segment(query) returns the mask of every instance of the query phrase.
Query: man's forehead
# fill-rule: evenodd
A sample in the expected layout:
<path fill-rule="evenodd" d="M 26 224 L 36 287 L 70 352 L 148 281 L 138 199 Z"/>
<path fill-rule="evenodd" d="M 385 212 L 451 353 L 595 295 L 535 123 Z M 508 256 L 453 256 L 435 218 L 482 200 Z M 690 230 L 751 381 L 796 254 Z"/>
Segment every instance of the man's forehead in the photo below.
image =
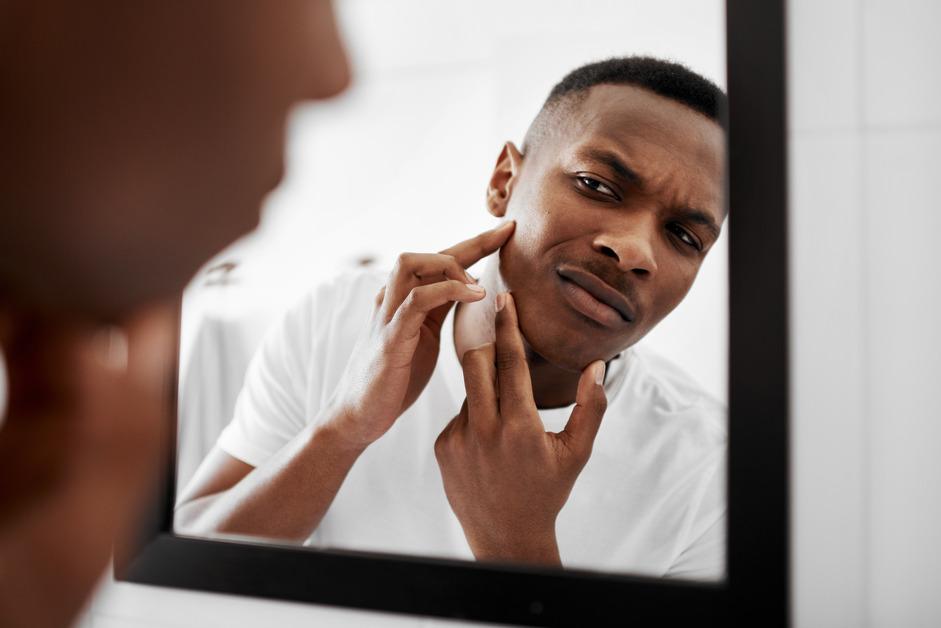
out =
<path fill-rule="evenodd" d="M 567 118 L 557 120 L 556 144 L 550 152 L 563 161 L 588 160 L 605 165 L 616 174 L 626 174 L 618 167 L 623 166 L 631 173 L 623 178 L 637 178 L 633 182 L 653 193 L 679 197 L 672 200 L 716 208 L 717 217 L 721 217 L 725 141 L 724 132 L 718 123 L 685 105 L 640 87 L 620 85 L 599 85 L 591 88 L 588 94 L 556 114 Z"/>
<path fill-rule="evenodd" d="M 590 88 L 589 93 L 569 110 L 569 142 L 585 141 L 593 136 L 622 144 L 635 150 L 650 147 L 659 147 L 700 163 L 719 172 L 724 161 L 725 133 L 717 122 L 679 102 L 638 86 L 601 84 Z"/>

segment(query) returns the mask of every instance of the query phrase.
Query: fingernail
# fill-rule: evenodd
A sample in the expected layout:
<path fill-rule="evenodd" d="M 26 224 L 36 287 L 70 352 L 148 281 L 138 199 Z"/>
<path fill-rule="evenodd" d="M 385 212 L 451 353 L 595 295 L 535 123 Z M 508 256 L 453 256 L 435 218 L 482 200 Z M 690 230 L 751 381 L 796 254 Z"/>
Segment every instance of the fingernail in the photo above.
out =
<path fill-rule="evenodd" d="M 484 287 L 477 284 L 469 283 L 465 285 L 468 287 L 467 288 L 475 292 L 482 293 L 485 291 Z"/>
<path fill-rule="evenodd" d="M 95 351 L 95 355 L 102 365 L 111 370 L 118 371 L 126 371 L 128 364 L 129 343 L 127 333 L 119 327 L 109 326 L 97 330 L 92 341 Z"/>
<path fill-rule="evenodd" d="M 501 311 L 504 307 L 506 302 L 506 293 L 500 293 L 496 295 L 495 304 L 495 308 L 497 312 Z"/>
<path fill-rule="evenodd" d="M 600 386 L 603 386 L 606 370 L 606 364 L 602 361 L 597 361 L 594 366 L 594 375 L 595 383 Z"/>
<path fill-rule="evenodd" d="M 482 350 L 486 349 L 488 347 L 493 345 L 493 342 L 486 342 L 488 343 L 483 343 L 470 348 L 466 350 L 465 354 L 471 352 L 471 351 Z"/>
<path fill-rule="evenodd" d="M 465 270 L 465 277 L 467 284 L 476 283 L 477 280 L 471 275 L 467 272 Z"/>

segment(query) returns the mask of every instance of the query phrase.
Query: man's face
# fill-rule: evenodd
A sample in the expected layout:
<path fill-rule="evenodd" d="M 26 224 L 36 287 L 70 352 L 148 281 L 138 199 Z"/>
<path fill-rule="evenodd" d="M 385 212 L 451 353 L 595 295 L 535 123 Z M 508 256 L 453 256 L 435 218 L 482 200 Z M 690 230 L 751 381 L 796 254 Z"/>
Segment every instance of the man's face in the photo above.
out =
<path fill-rule="evenodd" d="M 99 315 L 115 314 L 180 289 L 201 262 L 258 223 L 260 200 L 281 178 L 285 119 L 293 102 L 333 95 L 346 85 L 350 76 L 329 0 L 200 0 L 196 2 L 101 0 L 10 0 L 3 3 L 3 30 L 0 34 L 0 82 L 8 87 L 0 104 L 0 182 L 5 194 L 0 242 L 0 282 L 15 286 L 27 299 Z"/>
<path fill-rule="evenodd" d="M 501 252 L 501 276 L 516 300 L 522 332 L 533 350 L 556 366 L 576 370 L 597 359 L 609 359 L 639 340 L 680 303 L 691 286 L 705 256 L 717 238 L 723 215 L 724 133 L 717 123 L 677 102 L 633 86 L 603 85 L 592 87 L 585 99 L 575 104 L 570 118 L 553 122 L 554 127 L 521 161 L 507 191 L 506 217 L 517 220 L 516 232 Z"/>

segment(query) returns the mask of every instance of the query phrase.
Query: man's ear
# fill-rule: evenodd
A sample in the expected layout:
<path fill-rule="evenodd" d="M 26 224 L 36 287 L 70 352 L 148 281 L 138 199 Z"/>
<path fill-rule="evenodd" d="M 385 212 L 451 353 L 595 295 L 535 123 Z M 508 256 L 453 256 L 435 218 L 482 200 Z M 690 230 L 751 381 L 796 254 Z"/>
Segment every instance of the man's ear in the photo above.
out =
<path fill-rule="evenodd" d="M 486 201 L 488 210 L 494 217 L 501 217 L 505 216 L 509 200 L 518 177 L 522 165 L 523 155 L 512 142 L 506 142 L 502 148 L 488 185 Z"/>

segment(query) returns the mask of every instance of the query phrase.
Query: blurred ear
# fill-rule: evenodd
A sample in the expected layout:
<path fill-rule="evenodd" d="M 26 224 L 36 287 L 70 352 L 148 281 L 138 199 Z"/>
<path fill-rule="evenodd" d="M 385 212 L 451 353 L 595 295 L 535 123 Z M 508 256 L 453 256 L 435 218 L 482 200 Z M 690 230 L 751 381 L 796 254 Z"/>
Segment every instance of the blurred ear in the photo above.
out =
<path fill-rule="evenodd" d="M 501 217 L 505 216 L 508 203 L 522 164 L 523 156 L 512 142 L 506 142 L 502 148 L 488 185 L 486 202 L 488 210 L 494 217 Z"/>

